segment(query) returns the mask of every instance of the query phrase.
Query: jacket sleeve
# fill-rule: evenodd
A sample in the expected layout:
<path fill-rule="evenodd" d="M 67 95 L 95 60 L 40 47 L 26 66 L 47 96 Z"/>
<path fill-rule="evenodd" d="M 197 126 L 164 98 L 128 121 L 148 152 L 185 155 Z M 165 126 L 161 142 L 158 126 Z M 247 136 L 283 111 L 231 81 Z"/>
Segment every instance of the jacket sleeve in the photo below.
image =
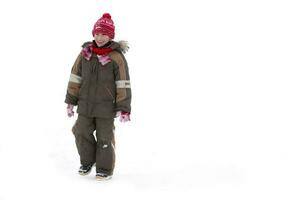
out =
<path fill-rule="evenodd" d="M 116 102 L 115 111 L 122 111 L 130 113 L 131 111 L 131 88 L 129 72 L 127 62 L 123 54 L 118 52 L 113 52 L 111 55 L 112 60 L 114 60 L 116 64 L 114 71 L 115 80 L 116 92 Z"/>
<path fill-rule="evenodd" d="M 75 105 L 77 105 L 78 101 L 78 95 L 82 80 L 81 76 L 82 66 L 82 56 L 80 52 L 74 64 L 73 65 L 70 76 L 68 84 L 67 93 L 65 99 L 65 103 Z"/>

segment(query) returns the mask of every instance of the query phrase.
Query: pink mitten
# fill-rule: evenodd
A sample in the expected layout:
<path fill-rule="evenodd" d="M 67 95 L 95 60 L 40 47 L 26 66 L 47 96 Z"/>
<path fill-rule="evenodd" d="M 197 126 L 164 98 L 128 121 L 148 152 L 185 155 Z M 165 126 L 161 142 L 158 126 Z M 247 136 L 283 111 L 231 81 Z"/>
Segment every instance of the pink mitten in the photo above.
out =
<path fill-rule="evenodd" d="M 126 122 L 130 121 L 130 113 L 122 111 L 118 111 L 120 112 L 117 112 L 117 117 L 119 117 L 120 122 Z"/>
<path fill-rule="evenodd" d="M 74 110 L 73 112 L 74 105 L 68 104 L 67 109 L 67 113 L 68 117 L 73 117 L 74 115 Z"/>

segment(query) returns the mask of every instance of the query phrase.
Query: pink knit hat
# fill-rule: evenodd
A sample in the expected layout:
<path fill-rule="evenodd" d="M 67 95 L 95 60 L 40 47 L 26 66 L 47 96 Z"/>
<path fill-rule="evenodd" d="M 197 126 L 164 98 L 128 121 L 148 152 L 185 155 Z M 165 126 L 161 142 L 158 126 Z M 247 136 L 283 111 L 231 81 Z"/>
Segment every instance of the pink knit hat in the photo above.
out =
<path fill-rule="evenodd" d="M 103 15 L 95 24 L 92 32 L 93 36 L 97 33 L 101 33 L 101 34 L 109 36 L 112 40 L 114 38 L 115 34 L 115 28 L 113 20 L 111 19 L 111 15 L 108 13 L 104 13 Z"/>

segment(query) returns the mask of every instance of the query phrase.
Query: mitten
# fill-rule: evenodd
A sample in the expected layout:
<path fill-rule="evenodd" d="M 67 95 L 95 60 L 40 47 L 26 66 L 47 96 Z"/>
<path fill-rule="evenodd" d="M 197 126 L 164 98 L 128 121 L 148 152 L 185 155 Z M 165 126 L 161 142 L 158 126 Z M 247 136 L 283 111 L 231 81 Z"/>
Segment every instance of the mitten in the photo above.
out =
<path fill-rule="evenodd" d="M 68 104 L 67 109 L 67 113 L 68 117 L 73 117 L 74 115 L 74 110 L 73 112 L 74 105 L 70 104 Z"/>
<path fill-rule="evenodd" d="M 131 120 L 130 117 L 130 113 L 128 112 L 121 111 L 117 112 L 117 117 L 119 117 L 120 122 L 127 122 Z"/>

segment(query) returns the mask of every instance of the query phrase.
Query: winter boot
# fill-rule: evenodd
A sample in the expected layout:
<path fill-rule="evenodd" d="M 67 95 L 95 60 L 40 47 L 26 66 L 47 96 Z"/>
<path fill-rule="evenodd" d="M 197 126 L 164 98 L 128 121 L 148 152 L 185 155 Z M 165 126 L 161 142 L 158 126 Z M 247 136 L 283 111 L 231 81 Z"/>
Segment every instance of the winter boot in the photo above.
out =
<path fill-rule="evenodd" d="M 80 175 L 88 175 L 91 171 L 92 168 L 94 164 L 90 164 L 92 165 L 86 165 L 88 166 L 81 165 L 78 171 Z"/>
<path fill-rule="evenodd" d="M 97 172 L 96 175 L 96 180 L 100 181 L 104 180 L 108 180 L 112 178 L 112 175 L 108 175 L 104 173 L 100 172 Z"/>

